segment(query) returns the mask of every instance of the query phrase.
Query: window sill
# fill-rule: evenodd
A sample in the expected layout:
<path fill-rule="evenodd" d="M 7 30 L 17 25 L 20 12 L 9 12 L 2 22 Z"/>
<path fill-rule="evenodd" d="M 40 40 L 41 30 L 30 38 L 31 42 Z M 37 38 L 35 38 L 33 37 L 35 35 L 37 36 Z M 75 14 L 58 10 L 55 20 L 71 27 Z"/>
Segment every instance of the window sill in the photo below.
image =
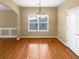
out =
<path fill-rule="evenodd" d="M 39 30 L 41 31 L 33 30 L 28 30 L 28 32 L 48 32 L 48 30 L 41 30 L 43 31 Z"/>

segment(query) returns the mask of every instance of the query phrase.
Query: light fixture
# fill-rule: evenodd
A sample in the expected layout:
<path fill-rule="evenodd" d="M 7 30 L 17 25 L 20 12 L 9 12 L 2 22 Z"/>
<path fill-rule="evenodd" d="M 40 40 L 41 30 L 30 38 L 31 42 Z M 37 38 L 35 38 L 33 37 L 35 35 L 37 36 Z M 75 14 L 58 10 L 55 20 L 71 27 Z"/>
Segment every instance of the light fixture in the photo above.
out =
<path fill-rule="evenodd" d="M 38 7 L 39 5 L 38 10 L 37 14 L 39 15 L 42 15 L 46 13 L 43 13 L 42 8 L 42 2 L 43 1 L 39 0 Z"/>
<path fill-rule="evenodd" d="M 43 14 L 42 7 L 42 2 L 43 1 L 39 0 L 38 7 L 39 5 L 37 14 L 40 21 L 41 19 L 42 21 L 42 17 L 41 16 L 46 14 L 44 12 Z"/>
<path fill-rule="evenodd" d="M 39 15 L 43 14 L 42 13 L 41 2 L 42 4 L 41 0 L 39 0 Z"/>

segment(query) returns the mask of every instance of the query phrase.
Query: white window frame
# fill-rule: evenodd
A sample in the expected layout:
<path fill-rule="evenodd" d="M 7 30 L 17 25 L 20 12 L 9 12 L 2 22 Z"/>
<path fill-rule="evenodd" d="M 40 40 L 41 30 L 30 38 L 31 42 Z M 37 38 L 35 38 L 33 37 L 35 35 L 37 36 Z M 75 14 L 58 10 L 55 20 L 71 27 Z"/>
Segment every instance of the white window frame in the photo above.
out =
<path fill-rule="evenodd" d="M 28 31 L 31 32 L 48 32 L 49 30 L 49 16 L 47 14 L 43 15 L 42 15 L 41 15 L 32 14 L 28 15 Z M 47 25 L 47 30 L 39 30 L 39 27 L 38 28 L 38 30 L 30 30 L 30 26 L 29 23 L 30 25 L 29 18 L 30 15 L 42 16 L 47 16 L 48 19 L 46 23 Z M 40 25 L 38 23 L 38 26 Z M 45 22 L 44 21 L 44 23 L 45 23 Z M 39 21 L 38 22 L 39 23 Z M 36 22 L 36 23 L 37 23 L 37 22 Z"/>

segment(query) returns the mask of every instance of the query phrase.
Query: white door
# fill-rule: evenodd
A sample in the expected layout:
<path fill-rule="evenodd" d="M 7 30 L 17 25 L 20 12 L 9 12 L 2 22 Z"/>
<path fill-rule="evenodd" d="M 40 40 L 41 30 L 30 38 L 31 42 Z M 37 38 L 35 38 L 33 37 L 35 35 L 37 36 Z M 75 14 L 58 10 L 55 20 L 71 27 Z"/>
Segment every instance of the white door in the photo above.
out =
<path fill-rule="evenodd" d="M 76 9 L 76 18 L 77 16 L 76 23 L 76 36 L 75 34 L 76 38 L 76 52 L 79 57 L 79 7 L 74 8 Z"/>
<path fill-rule="evenodd" d="M 75 31 L 76 27 L 75 29 L 76 25 L 75 27 L 76 20 L 75 22 L 76 18 L 76 16 L 73 9 L 71 10 L 72 9 L 68 10 L 68 47 L 72 49 L 74 52 L 75 48 L 74 50 L 75 46 L 75 41 L 74 43 L 75 40 L 75 36 L 74 38 L 75 34 Z"/>
<path fill-rule="evenodd" d="M 68 27 L 67 32 L 68 30 L 67 39 L 67 44 L 69 48 L 73 50 L 73 52 L 75 52 L 78 56 L 79 54 L 79 7 L 75 7 L 77 8 L 72 8 L 68 10 Z"/>
<path fill-rule="evenodd" d="M 76 41 L 76 53 L 79 57 L 79 36 L 77 36 Z"/>

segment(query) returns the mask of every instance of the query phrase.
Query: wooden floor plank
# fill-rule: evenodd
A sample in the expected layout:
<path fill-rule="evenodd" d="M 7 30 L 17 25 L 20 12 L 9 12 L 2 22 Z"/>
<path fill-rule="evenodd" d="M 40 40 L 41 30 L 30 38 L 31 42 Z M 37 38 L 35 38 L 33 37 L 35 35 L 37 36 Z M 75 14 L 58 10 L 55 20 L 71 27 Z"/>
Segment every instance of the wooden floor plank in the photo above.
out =
<path fill-rule="evenodd" d="M 0 59 L 79 59 L 79 57 L 73 53 L 70 49 L 63 45 L 59 40 L 55 39 L 41 39 L 43 38 L 39 39 L 35 38 L 36 39 L 32 39 L 28 38 L 30 39 L 22 39 L 18 41 L 14 39 L 6 39 L 0 40 Z"/>

